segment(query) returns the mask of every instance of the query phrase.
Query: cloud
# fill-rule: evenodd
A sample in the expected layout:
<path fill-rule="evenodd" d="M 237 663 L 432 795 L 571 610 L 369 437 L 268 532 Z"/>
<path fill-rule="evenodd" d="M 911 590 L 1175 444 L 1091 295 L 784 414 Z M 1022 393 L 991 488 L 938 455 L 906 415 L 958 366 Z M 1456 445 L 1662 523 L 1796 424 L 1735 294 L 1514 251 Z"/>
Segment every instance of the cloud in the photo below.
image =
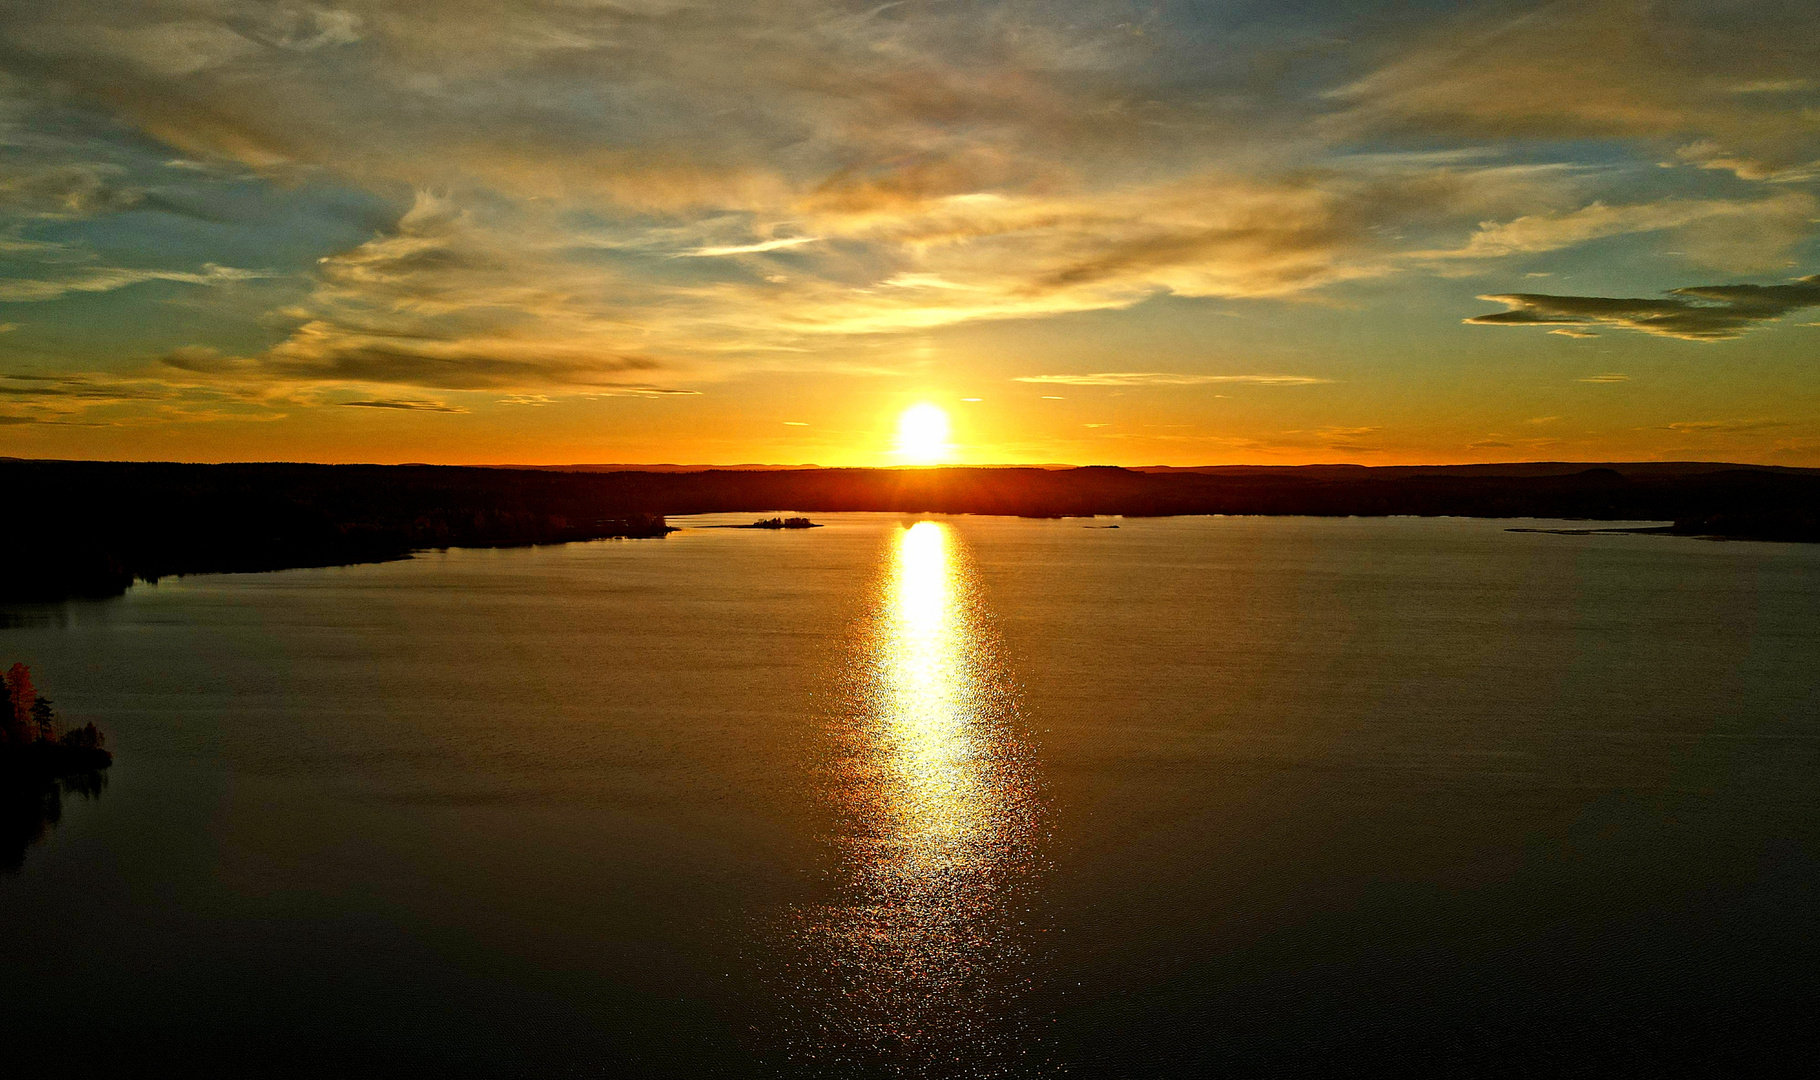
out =
<path fill-rule="evenodd" d="M 634 384 L 629 383 L 613 385 L 609 388 L 589 391 L 581 394 L 582 397 L 593 398 L 627 396 L 641 397 L 646 396 L 700 396 L 702 392 L 697 390 L 644 384 Z"/>
<path fill-rule="evenodd" d="M 1132 134 L 1129 119 L 1115 114 L 1127 93 L 1118 85 L 1094 85 L 1104 73 L 1155 58 L 1155 50 L 1115 29 L 1121 18 L 1080 6 L 1077 33 L 1010 7 L 859 12 L 827 0 L 754 0 L 749 4 L 577 3 L 555 0 L 425 6 L 412 0 L 364 0 L 341 11 L 311 4 L 252 5 L 226 0 L 148 0 L 125 7 L 102 0 L 66 0 L 52 8 L 5 15 L 12 65 L 24 79 L 56 80 L 63 91 L 99 100 L 194 159 L 231 158 L 264 170 L 313 165 L 420 186 L 471 175 L 495 190 L 571 196 L 584 192 L 646 207 L 728 202 L 784 187 L 815 188 L 837 175 L 868 186 L 875 162 L 968 142 L 1005 146 L 1017 172 L 1040 143 L 1100 144 Z"/>
<path fill-rule="evenodd" d="M 1673 230 L 1679 233 L 1684 256 L 1701 264 L 1729 270 L 1749 270 L 1789 265 L 1789 251 L 1805 239 L 1820 208 L 1820 202 L 1805 192 L 1785 192 L 1758 200 L 1666 199 L 1651 203 L 1613 206 L 1598 202 L 1564 213 L 1526 215 L 1506 222 L 1483 222 L 1462 247 L 1418 255 L 1438 259 L 1484 259 L 1555 251 L 1605 237 Z"/>
<path fill-rule="evenodd" d="M 441 402 L 416 399 L 375 399 L 335 402 L 339 406 L 406 411 L 444 413 L 467 413 L 466 409 L 445 404 Z"/>
<path fill-rule="evenodd" d="M 700 247 L 680 254 L 685 257 L 710 257 L 743 254 L 760 253 L 790 248 L 818 241 L 821 237 L 793 237 L 763 241 L 740 245 Z"/>
<path fill-rule="evenodd" d="M 1702 169 L 1729 172 L 1744 180 L 1780 183 L 1794 183 L 1812 180 L 1820 176 L 1820 161 L 1766 162 L 1743 156 L 1710 139 L 1702 139 L 1676 149 L 1675 156 L 1678 161 Z"/>
<path fill-rule="evenodd" d="M 252 361 L 242 357 L 225 356 L 217 349 L 211 346 L 193 345 L 179 347 L 158 358 L 161 363 L 177 370 L 199 374 L 221 374 L 251 370 L 254 366 Z"/>
<path fill-rule="evenodd" d="M 1777 94 L 1791 93 L 1813 89 L 1815 85 L 1814 80 L 1803 78 L 1756 80 L 1728 87 L 1731 93 L 1748 94 L 1764 93 Z"/>
<path fill-rule="evenodd" d="M 621 373 L 650 371 L 662 365 L 648 357 L 602 354 L 570 346 L 553 346 L 509 340 L 421 341 L 345 329 L 324 323 L 310 323 L 261 358 L 261 370 L 267 375 L 300 381 L 393 384 L 449 389 L 492 389 L 537 386 L 612 387 L 612 377 Z"/>
<path fill-rule="evenodd" d="M 0 400 L 63 404 L 67 403 L 104 404 L 163 399 L 174 396 L 172 389 L 153 380 L 123 378 L 98 375 L 68 374 L 45 375 L 0 373 Z"/>
<path fill-rule="evenodd" d="M 1599 384 L 1615 384 L 1630 381 L 1630 376 L 1620 373 L 1605 373 L 1584 377 L 1575 381 L 1584 383 Z"/>
<path fill-rule="evenodd" d="M 155 75 L 171 77 L 192 76 L 206 69 L 227 67 L 235 61 L 249 58 L 258 52 L 257 43 L 225 26 L 205 20 L 191 19 L 155 23 L 128 28 L 113 26 L 95 27 L 91 47 L 97 52 L 125 60 Z"/>
<path fill-rule="evenodd" d="M 9 129 L 30 133 L 32 162 L 0 177 L 0 210 L 44 232 L 126 208 L 212 206 L 182 185 L 328 185 L 365 191 L 397 214 L 298 274 L 302 294 L 246 321 L 283 339 L 264 351 L 204 340 L 166 355 L 164 368 L 225 386 L 345 387 L 365 400 L 439 390 L 519 395 L 680 393 L 751 370 L 885 367 L 857 338 L 1132 307 L 1155 297 L 1304 300 L 1340 286 L 1416 273 L 1454 274 L 1624 235 L 1667 234 L 1690 261 L 1733 273 L 1783 266 L 1813 230 L 1816 203 L 1801 177 L 1820 153 L 1812 123 L 1820 16 L 1792 3 L 1771 35 L 1678 0 L 1652 4 L 1565 0 L 1498 22 L 1476 7 L 1452 19 L 1349 23 L 1337 5 L 1242 19 L 1223 6 L 1105 3 L 862 5 L 826 0 L 450 3 L 197 0 L 0 5 Z M 0 300 L 49 300 L 155 280 L 203 283 L 191 269 L 149 270 L 67 264 L 0 281 Z M 1557 160 L 1580 137 L 1637 142 L 1628 172 L 1605 142 L 1588 164 Z M 155 171 L 125 171 L 86 152 L 111 140 L 157 160 Z M 1586 315 L 1557 325 L 1573 337 L 1607 321 Z M 1780 186 L 1742 189 L 1695 166 Z M 15 230 L 0 245 L 50 242 Z"/>
<path fill-rule="evenodd" d="M 675 366 L 637 349 L 651 337 L 627 326 L 612 272 L 551 259 L 546 246 L 560 243 L 555 235 L 528 227 L 516 234 L 517 244 L 502 235 L 506 227 L 488 224 L 446 198 L 424 191 L 393 229 L 349 251 L 321 260 L 313 294 L 286 313 L 296 324 L 286 339 L 257 356 L 223 358 L 207 345 L 174 351 L 162 358 L 168 366 L 199 373 L 299 382 L 410 386 L 439 389 L 536 391 L 549 388 L 663 394 L 670 388 L 650 385 L 648 374 Z"/>
<path fill-rule="evenodd" d="M 1820 275 L 1810 275 L 1782 285 L 1736 285 L 1696 286 L 1670 290 L 1667 299 L 1586 297 L 1537 294 L 1493 294 L 1479 298 L 1506 304 L 1508 311 L 1465 319 L 1469 324 L 1508 326 L 1603 325 L 1691 341 L 1714 341 L 1735 338 L 1754 327 L 1775 320 L 1792 311 L 1820 305 Z"/>
<path fill-rule="evenodd" d="M 0 210 L 45 219 L 81 219 L 130 208 L 141 201 L 144 193 L 116 183 L 116 179 L 122 171 L 118 166 L 89 163 L 31 164 L 0 163 Z"/>
<path fill-rule="evenodd" d="M 1210 75 L 1207 48 L 1220 32 L 1193 19 L 1135 34 L 1163 15 L 1081 4 L 1036 16 L 1019 6 L 883 8 L 864 14 L 824 0 L 761 0 L 749 5 L 598 5 L 525 0 L 504 20 L 494 8 L 371 0 L 346 14 L 307 3 L 253 7 L 210 0 L 153 0 L 130 6 L 71 0 L 11 26 L 20 42 L 7 60 L 25 86 L 55 79 L 59 94 L 97 105 L 197 163 L 230 161 L 278 180 L 326 173 L 375 190 L 417 189 L 417 201 L 394 228 L 317 266 L 318 290 L 292 319 L 299 335 L 269 358 L 276 368 L 306 359 L 332 376 L 341 362 L 376 379 L 390 366 L 410 385 L 453 385 L 452 367 L 399 361 L 400 341 L 440 341 L 445 355 L 526 359 L 522 374 L 483 373 L 468 382 L 529 387 L 587 381 L 586 355 L 656 357 L 699 378 L 744 352 L 833 351 L 835 336 L 910 333 L 967 322 L 1129 307 L 1153 296 L 1288 297 L 1340 283 L 1402 272 L 1400 237 L 1494 216 L 1512 219 L 1566 179 L 1561 168 L 1499 166 L 1474 153 L 1332 157 L 1289 116 L 1209 110 L 1206 78 L 1245 84 L 1250 74 Z M 791 251 L 790 275 L 760 276 L 746 255 Z M 1171 73 L 1193 72 L 1193 91 L 1170 90 Z"/>
<path fill-rule="evenodd" d="M 1325 177 L 1275 183 L 1213 175 L 1091 197 L 1035 195 L 947 196 L 884 214 L 841 211 L 808 222 L 823 245 L 796 244 L 790 275 L 737 273 L 668 258 L 691 225 L 602 227 L 577 236 L 567 209 L 424 190 L 391 230 L 318 264 L 313 295 L 287 312 L 297 329 L 259 360 L 278 378 L 362 381 L 452 389 L 491 388 L 524 390 L 620 383 L 625 372 L 662 370 L 681 380 L 713 379 L 727 357 L 831 351 L 834 337 L 917 332 L 964 322 L 1126 307 L 1164 291 L 1189 296 L 1273 296 L 1394 271 L 1377 237 L 1380 223 L 1444 212 L 1457 203 L 1480 207 L 1529 182 L 1486 169 L 1478 174 L 1404 180 Z M 692 247 L 711 253 L 775 250 L 774 241 Z M 698 228 L 725 233 L 724 225 L 709 221 Z"/>
<path fill-rule="evenodd" d="M 1400 272 L 1396 237 L 1407 231 L 1431 229 L 1453 217 L 1521 204 L 1557 179 L 1528 169 L 1430 167 L 1402 173 L 1375 168 L 1363 171 L 1317 170 L 1294 175 L 1258 176 L 1212 171 L 1174 181 L 1072 199 L 1030 198 L 955 199 L 871 229 L 917 249 L 928 248 L 922 272 L 943 283 L 944 294 L 917 296 L 915 305 L 976 308 L 984 298 L 1008 314 L 1028 314 L 1019 308 L 1071 310 L 1126 306 L 1159 292 L 1194 297 L 1283 297 L 1338 283 Z M 926 277 L 905 284 L 934 284 Z"/>
<path fill-rule="evenodd" d="M 1172 386 L 1237 383 L 1280 386 L 1323 384 L 1333 380 L 1311 376 L 1270 374 L 1224 375 L 1196 375 L 1148 372 L 1110 372 L 1078 375 L 1037 375 L 1016 377 L 1014 381 L 1027 383 L 1090 386 L 1140 386 L 1149 385 Z"/>
<path fill-rule="evenodd" d="M 56 300 L 73 293 L 93 293 L 108 292 L 147 282 L 164 281 L 200 285 L 221 285 L 272 276 L 271 272 L 222 266 L 210 263 L 197 272 L 154 269 L 134 269 L 114 267 L 94 267 L 61 277 L 40 279 L 18 278 L 0 279 L 0 302 L 39 302 Z"/>
<path fill-rule="evenodd" d="M 156 373 L 118 374 L 100 372 L 0 373 L 0 405 L 15 405 L 31 409 L 31 422 L 77 426 L 148 425 L 223 420 L 267 420 L 283 418 L 277 407 L 287 403 L 265 388 L 225 386 L 192 380 L 159 378 Z"/>
<path fill-rule="evenodd" d="M 1691 0 L 1556 0 L 1506 19 L 1485 19 L 1486 9 L 1472 8 L 1441 22 L 1420 41 L 1402 46 L 1372 72 L 1329 94 L 1343 108 L 1324 122 L 1330 131 L 1355 137 L 1402 133 L 1504 140 L 1623 139 L 1707 147 L 1693 156 L 1746 179 L 1770 179 L 1820 157 L 1820 130 L 1791 119 L 1815 102 L 1811 73 L 1820 68 L 1820 10 L 1810 4 L 1775 4 L 1773 17 L 1737 18 L 1735 6 Z"/>
<path fill-rule="evenodd" d="M 1776 429 L 1790 426 L 1786 422 L 1757 419 L 1736 419 L 1726 420 L 1677 422 L 1664 425 L 1666 429 L 1685 434 L 1737 434 Z"/>

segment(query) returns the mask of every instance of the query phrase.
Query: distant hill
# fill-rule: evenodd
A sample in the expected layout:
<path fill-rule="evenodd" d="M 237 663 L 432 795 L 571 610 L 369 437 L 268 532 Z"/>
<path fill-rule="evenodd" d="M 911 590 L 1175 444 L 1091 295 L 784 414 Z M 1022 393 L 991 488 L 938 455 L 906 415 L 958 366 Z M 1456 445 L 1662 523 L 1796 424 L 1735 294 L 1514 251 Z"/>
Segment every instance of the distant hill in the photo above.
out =
<path fill-rule="evenodd" d="M 1190 466 L 1137 466 L 1134 471 L 1153 473 L 1175 473 L 1186 472 L 1210 475 L 1326 475 L 1336 477 L 1368 476 L 1379 479 L 1415 476 L 1565 476 L 1593 469 L 1607 469 L 1628 477 L 1669 477 L 1742 470 L 1795 474 L 1820 475 L 1820 469 L 1713 462 L 1517 462 L 1406 466 L 1365 466 L 1353 464 L 1333 464 L 1290 466 L 1230 465 Z"/>
<path fill-rule="evenodd" d="M 688 464 L 580 464 L 558 465 L 524 465 L 510 464 L 495 466 L 499 468 L 563 472 L 641 472 L 664 473 L 722 471 L 787 471 L 820 469 L 822 466 L 812 464 L 782 465 L 747 463 L 730 465 Z"/>

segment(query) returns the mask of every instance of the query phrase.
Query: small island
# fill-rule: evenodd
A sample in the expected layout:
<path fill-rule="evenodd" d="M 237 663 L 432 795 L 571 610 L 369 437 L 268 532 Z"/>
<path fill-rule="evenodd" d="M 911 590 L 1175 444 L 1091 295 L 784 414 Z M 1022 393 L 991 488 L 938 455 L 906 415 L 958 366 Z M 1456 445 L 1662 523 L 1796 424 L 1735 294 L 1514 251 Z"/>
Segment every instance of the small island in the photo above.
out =
<path fill-rule="evenodd" d="M 730 526 L 734 528 L 779 530 L 777 529 L 805 529 L 823 527 L 805 517 L 772 517 L 744 525 Z"/>
<path fill-rule="evenodd" d="M 112 754 L 104 748 L 104 735 L 92 724 L 61 731 L 51 702 L 35 690 L 29 667 L 16 662 L 4 674 L 4 700 L 0 700 L 0 873 L 15 873 L 23 864 L 25 851 L 60 820 L 64 794 L 76 794 L 96 799 L 106 782 L 102 771 L 112 763 Z"/>
<path fill-rule="evenodd" d="M 11 775 L 32 774 L 53 778 L 107 768 L 112 762 L 112 754 L 104 748 L 105 738 L 92 722 L 78 729 L 60 730 L 51 701 L 36 692 L 28 666 L 16 662 L 4 673 L 5 701 L 0 721 L 0 771 Z"/>

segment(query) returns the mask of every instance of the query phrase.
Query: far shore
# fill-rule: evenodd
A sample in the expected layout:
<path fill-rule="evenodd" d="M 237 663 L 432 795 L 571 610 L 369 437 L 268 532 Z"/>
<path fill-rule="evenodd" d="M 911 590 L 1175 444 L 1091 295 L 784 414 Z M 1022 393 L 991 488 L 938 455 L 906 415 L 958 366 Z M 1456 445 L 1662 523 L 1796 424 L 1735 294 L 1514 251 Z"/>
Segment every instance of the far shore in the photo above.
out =
<path fill-rule="evenodd" d="M 507 547 L 608 539 L 657 539 L 673 531 L 667 517 L 710 513 L 865 512 L 1001 515 L 1034 518 L 1206 515 L 1331 516 L 1444 516 L 1673 523 L 1640 531 L 1685 536 L 1795 542 L 1820 542 L 1820 470 L 1716 463 L 1514 463 L 1509 465 L 1228 467 L 1132 469 L 1106 466 L 650 471 L 571 471 L 490 467 L 269 464 L 208 464 L 0 460 L 0 479 L 26 524 L 0 535 L 0 603 L 117 596 L 134 583 L 175 575 L 361 564 L 408 558 L 416 551 L 454 547 Z M 780 530 L 817 527 L 805 516 L 719 527 Z"/>

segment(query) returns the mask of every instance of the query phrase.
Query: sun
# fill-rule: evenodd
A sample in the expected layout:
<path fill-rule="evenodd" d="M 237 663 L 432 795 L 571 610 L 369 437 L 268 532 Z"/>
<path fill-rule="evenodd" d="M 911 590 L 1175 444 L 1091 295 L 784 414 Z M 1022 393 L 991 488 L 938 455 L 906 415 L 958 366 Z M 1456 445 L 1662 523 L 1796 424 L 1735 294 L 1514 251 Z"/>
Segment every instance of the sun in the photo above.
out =
<path fill-rule="evenodd" d="M 897 453 L 906 462 L 917 464 L 934 464 L 944 460 L 950 448 L 948 442 L 950 427 L 948 415 L 943 409 L 933 404 L 925 402 L 908 407 L 898 418 Z"/>

